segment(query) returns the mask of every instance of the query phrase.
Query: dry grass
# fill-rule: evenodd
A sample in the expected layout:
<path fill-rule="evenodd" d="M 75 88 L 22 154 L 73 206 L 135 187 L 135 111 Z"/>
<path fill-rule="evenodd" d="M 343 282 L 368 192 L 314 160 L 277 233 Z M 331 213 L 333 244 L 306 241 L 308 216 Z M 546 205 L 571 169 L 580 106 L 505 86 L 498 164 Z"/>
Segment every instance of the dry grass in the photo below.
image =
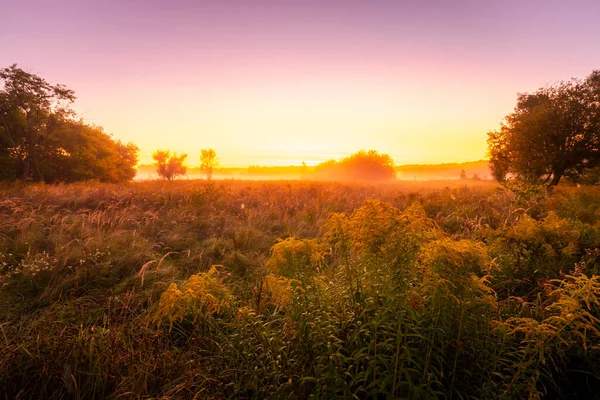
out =
<path fill-rule="evenodd" d="M 598 396 L 600 347 L 599 329 L 600 188 L 560 188 L 549 198 L 530 188 L 505 189 L 488 182 L 413 182 L 378 185 L 300 182 L 178 181 L 174 182 L 137 182 L 123 185 L 87 184 L 48 186 L 4 186 L 0 192 L 0 389 L 5 398 L 388 398 L 516 398 Z"/>

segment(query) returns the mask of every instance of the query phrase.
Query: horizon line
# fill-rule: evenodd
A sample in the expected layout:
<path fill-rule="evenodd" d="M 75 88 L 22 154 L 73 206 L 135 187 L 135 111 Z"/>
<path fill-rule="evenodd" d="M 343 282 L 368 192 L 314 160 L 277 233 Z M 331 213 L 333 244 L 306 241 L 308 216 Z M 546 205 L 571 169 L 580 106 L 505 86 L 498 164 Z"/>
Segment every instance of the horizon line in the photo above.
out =
<path fill-rule="evenodd" d="M 228 165 L 221 165 L 214 168 L 214 170 L 233 169 L 245 169 L 253 167 L 260 168 L 299 168 L 304 166 L 301 164 L 269 165 L 259 164 L 235 165 L 230 164 Z M 451 162 L 429 163 L 394 164 L 394 168 L 405 167 L 432 166 L 458 165 L 485 162 L 489 162 L 489 159 L 483 158 L 477 160 L 463 161 Z M 152 163 L 148 164 L 137 164 L 135 168 L 144 167 L 154 167 L 156 163 Z M 325 161 L 315 164 L 306 164 L 308 168 L 314 167 Z M 195 166 L 185 166 L 189 169 L 200 169 L 199 165 Z"/>

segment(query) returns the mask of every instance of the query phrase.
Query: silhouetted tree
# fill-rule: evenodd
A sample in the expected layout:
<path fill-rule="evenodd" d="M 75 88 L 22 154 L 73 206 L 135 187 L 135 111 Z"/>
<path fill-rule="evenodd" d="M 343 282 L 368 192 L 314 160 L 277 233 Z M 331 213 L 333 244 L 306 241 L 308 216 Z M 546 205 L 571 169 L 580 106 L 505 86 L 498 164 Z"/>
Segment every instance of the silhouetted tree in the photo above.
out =
<path fill-rule="evenodd" d="M 519 94 L 514 111 L 506 116 L 499 130 L 488 133 L 488 152 L 493 176 L 499 181 L 504 181 L 509 174 L 529 181 L 540 181 L 546 184 L 549 189 L 558 184 L 563 176 L 577 177 L 587 170 L 600 165 L 600 71 L 594 71 L 583 80 L 574 79 L 538 90 L 534 93 Z"/>
<path fill-rule="evenodd" d="M 187 157 L 187 154 L 178 155 L 177 153 L 172 153 L 167 150 L 158 150 L 153 153 L 153 158 L 156 162 L 157 172 L 159 176 L 166 180 L 172 180 L 178 176 L 185 175 L 188 169 L 183 165 L 184 161 Z"/>
<path fill-rule="evenodd" d="M 43 78 L 20 69 L 15 64 L 0 70 L 0 179 L 42 180 L 47 182 L 62 181 L 69 182 L 90 179 L 115 182 L 131 179 L 135 176 L 138 148 L 132 144 L 124 144 L 113 139 L 103 131 L 101 127 L 88 125 L 74 119 L 74 113 L 69 107 L 75 99 L 74 92 L 62 85 L 51 85 Z"/>
<path fill-rule="evenodd" d="M 30 178 L 30 171 L 33 167 L 38 180 L 44 180 L 43 173 L 40 163 L 40 154 L 48 142 L 54 141 L 55 137 L 53 129 L 59 120 L 66 117 L 72 113 L 69 106 L 75 99 L 74 92 L 61 85 L 50 85 L 47 81 L 40 77 L 22 70 L 14 64 L 0 70 L 0 79 L 4 85 L 0 91 L 0 118 L 2 122 L 4 144 L 9 150 L 11 156 L 19 161 L 22 179 Z"/>
<path fill-rule="evenodd" d="M 80 121 L 70 121 L 62 125 L 60 134 L 61 140 L 61 146 L 53 157 L 57 170 L 50 168 L 52 164 L 48 163 L 47 174 L 53 174 L 53 180 L 64 181 L 78 181 L 92 179 L 108 182 L 121 182 L 135 178 L 136 173 L 135 165 L 138 161 L 138 147 L 131 143 L 125 144 L 120 141 L 112 139 L 110 135 L 106 134 L 101 126 L 85 124 Z"/>
<path fill-rule="evenodd" d="M 218 165 L 218 160 L 216 156 L 216 153 L 214 149 L 201 149 L 201 153 L 200 160 L 201 161 L 200 168 L 202 172 L 206 173 L 207 179 L 211 181 L 214 170 Z"/>

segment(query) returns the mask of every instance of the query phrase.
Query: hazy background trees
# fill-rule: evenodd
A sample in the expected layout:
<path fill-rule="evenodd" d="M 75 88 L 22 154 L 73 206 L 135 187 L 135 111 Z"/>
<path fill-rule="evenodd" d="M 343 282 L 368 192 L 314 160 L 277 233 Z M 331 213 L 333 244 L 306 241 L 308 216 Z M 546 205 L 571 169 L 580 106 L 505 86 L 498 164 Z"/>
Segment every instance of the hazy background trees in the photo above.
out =
<path fill-rule="evenodd" d="M 187 169 L 184 162 L 187 157 L 187 154 L 178 155 L 176 152 L 172 153 L 168 150 L 158 150 L 154 152 L 152 156 L 155 161 L 156 171 L 160 177 L 166 180 L 172 180 L 179 176 L 186 175 Z"/>
<path fill-rule="evenodd" d="M 334 160 L 329 160 L 319 164 L 315 167 L 314 174 L 316 178 L 321 179 L 340 180 L 363 181 L 385 181 L 395 179 L 396 175 L 393 159 L 387 154 L 379 153 L 374 150 L 366 151 L 362 150 L 338 161 Z"/>
<path fill-rule="evenodd" d="M 584 79 L 575 79 L 540 89 L 533 93 L 519 94 L 514 111 L 506 116 L 499 130 L 488 133 L 488 150 L 492 172 L 497 181 L 504 181 L 509 174 L 524 180 L 544 183 L 550 188 L 558 184 L 562 177 L 582 179 L 600 165 L 600 71 L 594 71 Z"/>
<path fill-rule="evenodd" d="M 61 84 L 51 85 L 45 79 L 25 71 L 14 64 L 6 68 L 0 69 L 0 179 L 9 180 L 21 179 L 50 182 L 61 181 L 68 182 L 92 179 L 110 182 L 119 182 L 131 179 L 135 176 L 135 166 L 137 162 L 138 148 L 132 143 L 125 144 L 114 139 L 103 131 L 102 127 L 86 124 L 78 119 L 70 107 L 76 98 L 74 92 Z"/>
<path fill-rule="evenodd" d="M 213 175 L 214 170 L 219 164 L 216 154 L 215 150 L 211 148 L 212 149 L 201 149 L 200 164 L 200 170 L 206 174 L 207 180 L 211 180 Z"/>

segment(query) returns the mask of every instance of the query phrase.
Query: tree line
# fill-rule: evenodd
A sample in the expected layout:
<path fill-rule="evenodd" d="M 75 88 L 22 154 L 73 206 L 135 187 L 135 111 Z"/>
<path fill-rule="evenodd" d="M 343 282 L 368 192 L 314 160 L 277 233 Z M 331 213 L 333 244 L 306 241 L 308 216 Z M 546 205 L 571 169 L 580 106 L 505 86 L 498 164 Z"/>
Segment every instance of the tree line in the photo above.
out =
<path fill-rule="evenodd" d="M 105 132 L 101 126 L 86 123 L 70 108 L 76 99 L 74 91 L 61 84 L 51 84 L 43 78 L 13 65 L 0 69 L 0 180 L 12 180 L 52 182 L 71 182 L 93 179 L 106 182 L 123 182 L 135 177 L 139 150 L 135 144 L 121 142 Z M 544 87 L 533 93 L 519 93 L 515 109 L 504 118 L 499 129 L 488 132 L 488 153 L 492 175 L 500 182 L 515 180 L 544 184 L 550 190 L 564 178 L 581 183 L 597 183 L 600 179 L 600 70 L 596 70 L 584 79 L 573 79 Z M 315 169 L 315 177 L 336 180 L 387 180 L 395 177 L 393 160 L 387 155 L 372 151 L 361 151 L 339 161 L 332 160 L 319 164 Z M 186 173 L 184 162 L 188 155 L 158 149 L 153 155 L 158 174 L 162 179 L 171 180 Z M 203 148 L 201 156 L 201 169 L 210 180 L 218 163 L 215 150 Z"/>

